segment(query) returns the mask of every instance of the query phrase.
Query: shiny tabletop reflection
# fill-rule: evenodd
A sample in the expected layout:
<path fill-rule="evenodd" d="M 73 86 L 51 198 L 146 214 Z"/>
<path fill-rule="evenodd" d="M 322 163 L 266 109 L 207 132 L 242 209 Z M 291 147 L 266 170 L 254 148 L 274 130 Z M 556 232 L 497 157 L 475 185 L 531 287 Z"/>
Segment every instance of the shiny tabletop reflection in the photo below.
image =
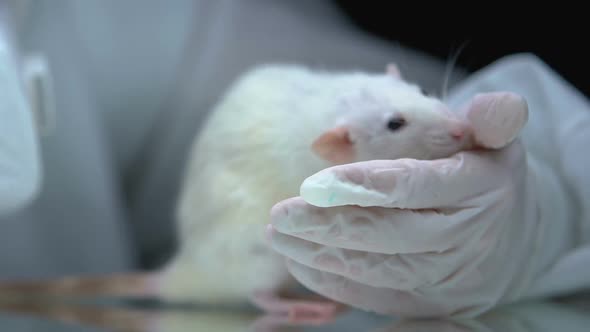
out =
<path fill-rule="evenodd" d="M 515 332 L 552 331 L 569 332 L 588 331 L 590 327 L 590 296 L 581 298 L 550 302 L 530 302 L 501 307 L 475 319 L 435 320 L 402 320 L 370 314 L 358 311 L 349 311 L 330 324 L 319 326 L 294 326 L 287 323 L 285 318 L 276 316 L 261 316 L 258 312 L 234 311 L 201 311 L 183 308 L 169 309 L 131 306 L 79 303 L 58 303 L 4 299 L 0 300 L 0 329 L 14 331 L 111 331 L 148 332 L 243 331 L 352 331 L 381 332 L 409 332 L 428 331 L 463 332 L 498 331 Z"/>

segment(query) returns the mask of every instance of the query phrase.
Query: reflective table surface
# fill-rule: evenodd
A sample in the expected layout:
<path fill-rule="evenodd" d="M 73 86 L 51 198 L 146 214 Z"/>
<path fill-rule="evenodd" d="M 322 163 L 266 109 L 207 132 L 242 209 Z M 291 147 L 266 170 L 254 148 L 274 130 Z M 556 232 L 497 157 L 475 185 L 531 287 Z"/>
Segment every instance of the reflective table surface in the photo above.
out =
<path fill-rule="evenodd" d="M 77 331 L 127 331 L 138 332 L 142 331 L 159 332 L 218 331 L 362 331 L 371 332 L 416 331 L 504 331 L 508 332 L 523 331 L 554 331 L 565 332 L 590 331 L 590 295 L 544 302 L 532 302 L 516 304 L 497 308 L 475 319 L 451 320 L 400 320 L 390 317 L 385 317 L 354 310 L 343 313 L 332 323 L 320 326 L 288 326 L 281 317 L 265 316 L 256 311 L 240 311 L 200 310 L 193 308 L 173 308 L 134 303 L 98 302 L 63 302 L 31 300 L 0 299 L 0 327 L 2 331 Z"/>

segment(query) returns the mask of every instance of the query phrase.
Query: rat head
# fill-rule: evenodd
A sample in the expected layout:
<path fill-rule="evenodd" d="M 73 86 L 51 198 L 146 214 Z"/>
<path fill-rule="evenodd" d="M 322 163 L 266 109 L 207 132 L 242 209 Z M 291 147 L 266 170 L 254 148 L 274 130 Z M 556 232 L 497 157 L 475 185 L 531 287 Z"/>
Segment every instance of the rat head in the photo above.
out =
<path fill-rule="evenodd" d="M 420 87 L 403 81 L 396 65 L 388 65 L 387 75 L 361 76 L 343 88 L 344 92 L 335 106 L 335 123 L 313 142 L 312 149 L 320 157 L 332 163 L 337 164 L 368 160 L 409 158 L 420 159 L 434 159 L 447 157 L 467 147 L 470 140 L 470 130 L 467 122 L 451 112 L 439 99 L 426 95 Z"/>

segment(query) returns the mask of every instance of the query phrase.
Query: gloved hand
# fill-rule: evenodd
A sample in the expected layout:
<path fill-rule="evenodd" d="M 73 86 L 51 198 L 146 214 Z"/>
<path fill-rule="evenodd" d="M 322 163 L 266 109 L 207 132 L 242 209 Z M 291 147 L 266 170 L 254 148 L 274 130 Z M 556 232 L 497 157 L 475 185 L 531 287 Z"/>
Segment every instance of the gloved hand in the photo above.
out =
<path fill-rule="evenodd" d="M 356 163 L 329 168 L 310 177 L 301 185 L 301 196 L 280 202 L 271 210 L 271 244 L 275 250 L 288 258 L 287 265 L 294 277 L 306 287 L 329 298 L 363 309 L 380 313 L 415 317 L 451 315 L 460 316 L 475 316 L 500 303 L 512 302 L 535 293 L 533 285 L 548 267 L 574 245 L 574 224 L 567 192 L 557 172 L 548 165 L 528 156 L 518 138 L 503 149 L 461 152 L 446 159 L 423 161 L 407 159 Z"/>

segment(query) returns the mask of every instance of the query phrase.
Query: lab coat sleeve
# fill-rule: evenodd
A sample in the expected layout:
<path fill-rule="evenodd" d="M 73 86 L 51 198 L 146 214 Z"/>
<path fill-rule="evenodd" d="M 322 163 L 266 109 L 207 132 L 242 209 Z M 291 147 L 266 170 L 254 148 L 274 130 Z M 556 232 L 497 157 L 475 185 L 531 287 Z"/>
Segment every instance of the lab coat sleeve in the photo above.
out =
<path fill-rule="evenodd" d="M 3 33 L 0 23 L 0 215 L 11 213 L 27 205 L 36 195 L 40 186 L 40 164 L 36 129 L 33 116 L 24 94 L 18 69 L 13 52 Z"/>
<path fill-rule="evenodd" d="M 529 120 L 523 131 L 521 136 L 530 157 L 539 161 L 551 171 L 557 173 L 567 190 L 568 211 L 561 211 L 563 218 L 551 222 L 545 232 L 555 233 L 567 229 L 564 235 L 571 239 L 566 245 L 555 243 L 539 243 L 545 247 L 553 247 L 552 252 L 560 254 L 545 261 L 552 263 L 545 266 L 543 274 L 532 285 L 526 297 L 541 297 L 567 293 L 590 287 L 590 203 L 590 177 L 588 173 L 590 166 L 590 155 L 586 152 L 590 143 L 590 100 L 542 60 L 532 54 L 517 54 L 500 59 L 486 70 L 471 77 L 456 88 L 449 101 L 452 106 L 458 106 L 476 93 L 496 91 L 509 91 L 520 94 L 526 99 L 529 106 Z M 547 197 L 553 193 L 542 193 Z"/>

